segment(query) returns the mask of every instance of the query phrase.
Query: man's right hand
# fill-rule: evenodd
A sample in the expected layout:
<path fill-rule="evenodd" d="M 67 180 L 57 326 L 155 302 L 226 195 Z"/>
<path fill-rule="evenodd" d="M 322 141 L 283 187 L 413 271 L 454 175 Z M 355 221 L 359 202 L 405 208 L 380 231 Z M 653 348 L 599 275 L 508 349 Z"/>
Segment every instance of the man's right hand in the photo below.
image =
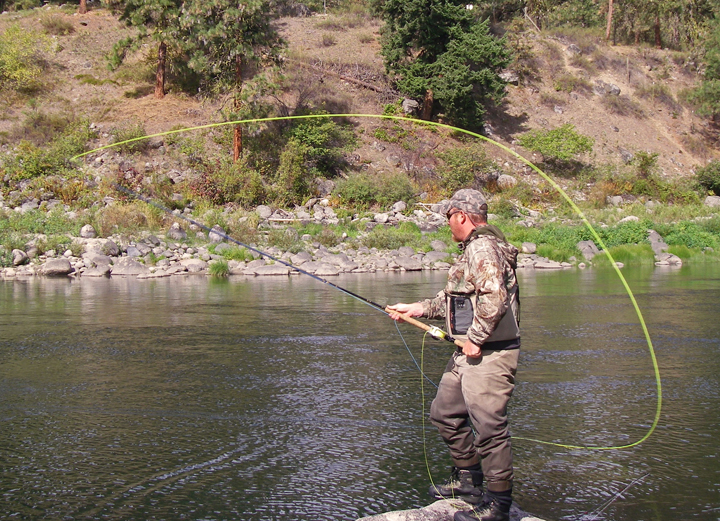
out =
<path fill-rule="evenodd" d="M 423 316 L 423 306 L 421 302 L 410 303 L 412 304 L 399 303 L 385 307 L 391 319 L 398 321 L 402 321 L 402 314 L 411 317 L 419 317 Z"/>

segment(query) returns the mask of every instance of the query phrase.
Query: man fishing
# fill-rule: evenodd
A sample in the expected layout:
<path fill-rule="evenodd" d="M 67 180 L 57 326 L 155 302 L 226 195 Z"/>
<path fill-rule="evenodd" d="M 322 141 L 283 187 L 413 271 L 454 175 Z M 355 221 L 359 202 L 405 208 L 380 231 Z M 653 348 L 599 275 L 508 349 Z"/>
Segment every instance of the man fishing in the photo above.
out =
<path fill-rule="evenodd" d="M 470 189 L 463 189 L 456 192 L 443 208 L 453 236 L 463 253 L 449 272 L 447 286 L 433 298 L 409 304 L 399 303 L 387 308 L 391 318 L 402 321 L 404 315 L 411 317 L 445 318 L 448 333 L 463 342 L 462 349 L 458 348 L 446 367 L 430 412 L 431 421 L 438 429 L 449 449 L 453 462 L 451 477 L 445 484 L 430 486 L 431 496 L 438 498 L 460 498 L 473 505 L 472 511 L 456 511 L 454 521 L 508 521 L 512 499 L 513 473 L 511 443 L 507 420 L 507 405 L 513 391 L 520 344 L 519 321 L 519 294 L 515 271 L 518 249 L 507 242 L 502 232 L 496 227 L 487 223 L 487 204 L 482 192 Z"/>

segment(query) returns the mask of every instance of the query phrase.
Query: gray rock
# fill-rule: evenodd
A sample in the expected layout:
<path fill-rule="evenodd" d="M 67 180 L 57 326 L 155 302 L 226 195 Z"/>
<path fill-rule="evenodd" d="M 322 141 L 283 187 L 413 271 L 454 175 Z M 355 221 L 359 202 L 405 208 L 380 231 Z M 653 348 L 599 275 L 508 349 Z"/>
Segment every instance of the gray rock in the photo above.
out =
<path fill-rule="evenodd" d="M 449 257 L 449 254 L 443 251 L 432 251 L 427 253 L 423 256 L 422 263 L 428 265 L 434 264 L 438 262 L 442 262 Z"/>
<path fill-rule="evenodd" d="M 374 215 L 373 220 L 377 223 L 384 224 L 388 222 L 389 218 L 388 214 L 384 213 L 379 213 Z"/>
<path fill-rule="evenodd" d="M 224 241 L 227 237 L 224 229 L 220 225 L 216 225 L 212 227 L 212 228 L 209 234 L 209 240 L 214 243 L 219 243 Z"/>
<path fill-rule="evenodd" d="M 54 276 L 66 276 L 75 270 L 68 259 L 60 258 L 47 260 L 40 268 L 39 273 L 42 275 L 51 277 Z"/>
<path fill-rule="evenodd" d="M 85 263 L 85 265 L 90 267 L 97 266 L 109 266 L 112 262 L 112 258 L 108 256 L 93 252 L 82 254 L 82 258 Z"/>
<path fill-rule="evenodd" d="M 182 228 L 180 224 L 176 222 L 172 224 L 167 233 L 167 237 L 173 240 L 179 241 L 183 241 L 187 239 L 187 235 L 186 231 Z"/>
<path fill-rule="evenodd" d="M 405 256 L 409 257 L 413 256 L 416 252 L 415 251 L 412 247 L 407 246 L 403 246 L 399 248 L 398 247 L 398 252 L 401 256 Z"/>
<path fill-rule="evenodd" d="M 356 521 L 452 521 L 455 512 L 459 510 L 470 510 L 471 506 L 462 501 L 456 500 L 441 500 L 422 508 L 402 511 L 396 511 L 360 518 Z M 541 519 L 533 516 L 523 511 L 515 504 L 513 504 L 510 511 L 510 521 L 544 521 Z"/>
<path fill-rule="evenodd" d="M 498 177 L 497 182 L 499 189 L 505 190 L 516 186 L 518 182 L 516 178 L 507 174 L 503 174 Z"/>
<path fill-rule="evenodd" d="M 720 196 L 707 196 L 704 201 L 704 205 L 710 207 L 720 207 Z"/>
<path fill-rule="evenodd" d="M 584 258 L 589 261 L 596 255 L 600 253 L 600 251 L 592 240 L 588 240 L 586 241 L 581 241 L 577 243 L 577 247 L 581 252 Z"/>
<path fill-rule="evenodd" d="M 407 271 L 417 271 L 422 270 L 422 263 L 418 260 L 414 258 L 406 256 L 400 256 L 393 259 L 396 264 Z"/>
<path fill-rule="evenodd" d="M 101 265 L 96 267 L 92 267 L 85 270 L 82 274 L 83 277 L 109 277 L 111 272 L 111 268 L 109 264 L 107 265 Z"/>
<path fill-rule="evenodd" d="M 94 252 L 114 257 L 120 255 L 120 250 L 117 244 L 113 241 L 109 239 L 97 238 L 85 239 L 85 252 Z"/>
<path fill-rule="evenodd" d="M 539 261 L 534 263 L 534 268 L 539 269 L 563 269 L 563 265 L 561 263 L 553 261 Z"/>
<path fill-rule="evenodd" d="M 619 146 L 618 151 L 622 160 L 625 164 L 628 164 L 632 162 L 634 158 L 634 154 L 631 152 Z"/>
<path fill-rule="evenodd" d="M 299 266 L 312 260 L 312 256 L 308 252 L 302 251 L 292 256 L 290 259 L 291 264 Z"/>
<path fill-rule="evenodd" d="M 532 254 L 536 253 L 537 249 L 537 247 L 535 243 L 527 242 L 523 242 L 521 247 L 521 251 L 524 253 L 528 254 Z"/>
<path fill-rule="evenodd" d="M 657 232 L 653 230 L 648 230 L 648 240 L 654 253 L 656 256 L 668 251 L 669 246 Z"/>
<path fill-rule="evenodd" d="M 607 203 L 612 205 L 615 206 L 620 206 L 623 204 L 623 200 L 622 196 L 608 196 L 607 199 Z"/>
<path fill-rule="evenodd" d="M 434 251 L 443 251 L 447 250 L 447 244 L 440 240 L 433 240 L 430 244 Z"/>
<path fill-rule="evenodd" d="M 416 113 L 416 112 L 419 107 L 419 103 L 416 101 L 411 99 L 405 98 L 402 102 L 402 109 L 405 114 L 412 114 Z"/>
<path fill-rule="evenodd" d="M 675 255 L 668 253 L 662 253 L 655 256 L 656 261 L 660 263 L 665 263 L 669 265 L 673 265 L 680 266 L 683 264 L 681 259 Z"/>
<path fill-rule="evenodd" d="M 395 155 L 390 155 L 386 157 L 386 162 L 390 165 L 397 168 L 397 167 L 401 166 L 402 162 L 402 161 L 399 156 Z"/>
<path fill-rule="evenodd" d="M 314 274 L 321 277 L 336 276 L 340 274 L 340 270 L 337 268 L 328 264 L 322 263 L 321 262 L 321 266 L 316 269 Z"/>
<path fill-rule="evenodd" d="M 203 271 L 208 268 L 208 264 L 206 261 L 199 259 L 184 259 L 180 261 L 180 265 L 186 268 L 188 272 L 193 273 L 198 273 Z M 113 272 L 114 275 L 114 269 Z"/>
<path fill-rule="evenodd" d="M 246 269 L 245 274 L 250 274 L 250 270 L 255 276 L 282 276 L 280 275 L 288 276 L 291 271 L 289 267 L 282 264 L 272 264 L 268 265 L 260 266 L 251 270 Z"/>
<path fill-rule="evenodd" d="M 516 72 L 509 70 L 503 70 L 499 75 L 500 79 L 508 83 L 516 86 L 519 85 L 519 76 Z"/>
<path fill-rule="evenodd" d="M 269 219 L 273 212 L 271 208 L 267 206 L 263 205 L 259 205 L 255 210 L 261 219 Z"/>
<path fill-rule="evenodd" d="M 407 204 L 403 201 L 397 201 L 392 207 L 391 211 L 395 213 L 400 213 L 404 212 L 407 208 Z"/>
<path fill-rule="evenodd" d="M 19 249 L 13 249 L 11 253 L 12 258 L 13 266 L 19 266 L 25 264 L 29 262 L 29 258 L 27 254 L 23 251 Z"/>
<path fill-rule="evenodd" d="M 97 235 L 96 231 L 92 225 L 88 224 L 86 224 L 81 228 L 80 233 L 80 237 L 83 238 L 93 238 L 97 237 Z"/>
<path fill-rule="evenodd" d="M 122 257 L 113 266 L 110 273 L 114 276 L 118 275 L 127 276 L 136 276 L 142 274 L 151 273 L 148 267 L 133 259 L 128 257 Z"/>
<path fill-rule="evenodd" d="M 321 197 L 326 197 L 332 193 L 335 188 L 335 183 L 331 180 L 318 178 L 314 181 L 315 183 L 315 190 L 317 194 Z"/>
<path fill-rule="evenodd" d="M 637 216 L 629 215 L 631 216 L 627 216 L 619 220 L 618 223 L 633 222 L 637 222 L 640 220 Z"/>

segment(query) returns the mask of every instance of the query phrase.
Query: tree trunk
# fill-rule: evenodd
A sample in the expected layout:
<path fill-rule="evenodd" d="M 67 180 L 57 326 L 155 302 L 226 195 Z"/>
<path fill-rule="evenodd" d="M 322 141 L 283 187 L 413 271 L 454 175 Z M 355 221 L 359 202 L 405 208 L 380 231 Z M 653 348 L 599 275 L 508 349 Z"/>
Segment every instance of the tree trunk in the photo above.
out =
<path fill-rule="evenodd" d="M 243 77 L 242 76 L 242 56 L 236 56 L 236 76 L 237 92 L 235 100 L 235 108 L 237 113 L 241 107 L 240 94 L 242 90 Z M 239 124 L 234 126 L 233 145 L 233 156 L 235 163 L 240 159 L 242 152 L 242 128 Z"/>
<path fill-rule="evenodd" d="M 160 42 L 158 50 L 158 59 L 156 75 L 155 96 L 156 99 L 162 99 L 165 95 L 165 79 L 166 61 L 167 47 L 165 42 Z"/>
<path fill-rule="evenodd" d="M 85 14 L 88 12 L 87 5 L 87 0 L 80 0 L 80 3 L 78 13 L 81 14 Z"/>
<path fill-rule="evenodd" d="M 657 48 L 660 49 L 662 48 L 662 44 L 660 26 L 660 18 L 659 14 L 656 14 L 655 23 L 655 43 Z"/>
<path fill-rule="evenodd" d="M 425 94 L 422 111 L 422 119 L 427 121 L 431 120 L 433 111 L 434 99 L 433 91 L 430 89 L 428 89 Z"/>
<path fill-rule="evenodd" d="M 612 26 L 612 20 L 613 14 L 614 0 L 609 0 L 608 5 L 607 23 L 606 36 L 606 40 L 610 39 L 611 30 Z"/>

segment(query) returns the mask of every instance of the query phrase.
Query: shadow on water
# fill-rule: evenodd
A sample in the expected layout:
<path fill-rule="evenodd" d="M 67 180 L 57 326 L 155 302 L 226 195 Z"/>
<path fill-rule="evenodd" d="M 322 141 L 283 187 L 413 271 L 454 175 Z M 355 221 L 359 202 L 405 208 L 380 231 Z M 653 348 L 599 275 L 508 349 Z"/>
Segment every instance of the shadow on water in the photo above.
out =
<path fill-rule="evenodd" d="M 433 480 L 443 479 L 450 464 L 443 444 L 424 418 L 435 388 L 424 383 L 425 414 L 420 376 L 392 322 L 381 313 L 306 277 L 237 279 L 215 283 L 201 276 L 143 281 L 124 279 L 67 281 L 35 279 L 0 283 L 0 417 L 3 427 L 0 517 L 32 519 L 346 519 L 429 504 L 423 432 Z M 624 272 L 647 320 L 663 377 L 664 405 L 661 423 L 653 437 L 639 447 L 618 451 L 569 450 L 518 439 L 514 443 L 516 471 L 516 500 L 527 510 L 548 519 L 581 521 L 636 479 L 648 474 L 609 505 L 596 519 L 632 520 L 719 519 L 720 475 L 717 411 L 720 407 L 720 334 L 717 316 L 720 267 L 698 266 L 671 272 L 654 269 Z M 513 435 L 578 445 L 619 445 L 642 438 L 654 418 L 656 394 L 651 361 L 635 312 L 616 275 L 608 270 L 521 272 L 523 353 L 510 413 Z M 434 295 L 444 285 L 444 273 L 341 276 L 336 283 L 382 304 Z M 399 327 L 409 348 L 431 380 L 438 381 L 451 347 L 430 339 L 421 354 L 422 337 L 418 329 Z"/>

